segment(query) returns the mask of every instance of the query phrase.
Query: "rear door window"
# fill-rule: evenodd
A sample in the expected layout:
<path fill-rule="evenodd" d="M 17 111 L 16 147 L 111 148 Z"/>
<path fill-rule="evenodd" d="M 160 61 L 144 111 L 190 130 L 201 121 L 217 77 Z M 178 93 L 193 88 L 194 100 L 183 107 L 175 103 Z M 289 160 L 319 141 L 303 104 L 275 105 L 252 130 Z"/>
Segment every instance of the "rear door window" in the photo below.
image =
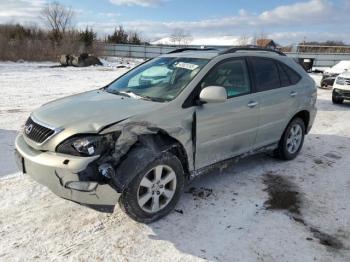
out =
<path fill-rule="evenodd" d="M 257 58 L 251 58 L 251 62 L 254 74 L 255 84 L 256 84 L 257 92 L 261 92 L 276 89 L 281 87 L 280 78 L 278 69 L 277 65 L 275 61 L 271 59 Z"/>

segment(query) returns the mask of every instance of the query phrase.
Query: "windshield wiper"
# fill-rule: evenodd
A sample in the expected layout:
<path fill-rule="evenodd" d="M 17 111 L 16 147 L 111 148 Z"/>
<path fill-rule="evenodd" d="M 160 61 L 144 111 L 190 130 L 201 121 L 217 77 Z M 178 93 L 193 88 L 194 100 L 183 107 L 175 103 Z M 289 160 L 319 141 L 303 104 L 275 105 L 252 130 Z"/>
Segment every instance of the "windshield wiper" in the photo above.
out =
<path fill-rule="evenodd" d="M 161 103 L 165 102 L 168 102 L 168 100 L 163 98 L 155 97 L 146 96 L 142 96 L 142 99 L 149 101 L 158 102 L 163 102 Z"/>
<path fill-rule="evenodd" d="M 132 97 L 127 93 L 125 92 L 121 92 L 114 90 L 108 90 L 106 89 L 107 92 L 117 95 L 125 97 L 130 97 L 128 98 Z"/>
<path fill-rule="evenodd" d="M 143 97 L 130 91 L 126 91 L 128 92 L 119 92 L 119 93 L 127 95 L 132 98 L 137 99 L 142 99 Z"/>
<path fill-rule="evenodd" d="M 162 98 L 147 96 L 141 96 L 130 91 L 124 92 L 126 91 L 122 91 L 110 90 L 106 89 L 107 92 L 117 95 L 132 98 L 137 99 L 141 99 L 149 101 L 158 102 L 168 102 L 169 100 Z"/>

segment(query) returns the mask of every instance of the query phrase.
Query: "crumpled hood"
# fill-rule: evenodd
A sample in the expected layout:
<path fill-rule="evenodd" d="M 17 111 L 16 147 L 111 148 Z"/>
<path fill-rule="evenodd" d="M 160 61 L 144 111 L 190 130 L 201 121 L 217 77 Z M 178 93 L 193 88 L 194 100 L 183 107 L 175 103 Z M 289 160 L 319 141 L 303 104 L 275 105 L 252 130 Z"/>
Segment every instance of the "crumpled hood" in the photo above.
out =
<path fill-rule="evenodd" d="M 138 114 L 146 114 L 151 111 L 156 110 L 164 104 L 114 95 L 104 91 L 97 90 L 95 91 L 91 91 L 57 100 L 44 105 L 33 112 L 33 116 L 41 122 L 57 128 L 72 129 L 79 132 L 97 132 L 101 129 L 106 126 L 131 117 Z"/>

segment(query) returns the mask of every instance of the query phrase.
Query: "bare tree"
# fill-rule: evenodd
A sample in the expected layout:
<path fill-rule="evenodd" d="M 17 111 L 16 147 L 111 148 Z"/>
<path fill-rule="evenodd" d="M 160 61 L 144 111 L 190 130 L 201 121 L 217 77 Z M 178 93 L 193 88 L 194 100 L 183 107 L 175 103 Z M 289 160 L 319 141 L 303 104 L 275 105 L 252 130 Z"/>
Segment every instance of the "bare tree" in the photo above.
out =
<path fill-rule="evenodd" d="M 182 46 L 187 46 L 193 39 L 192 35 L 184 30 L 180 28 L 176 28 L 172 33 L 170 36 L 170 40 L 173 45 Z"/>
<path fill-rule="evenodd" d="M 258 46 L 257 45 L 257 41 L 258 37 L 256 32 L 255 32 L 252 39 L 252 45 Z"/>
<path fill-rule="evenodd" d="M 261 30 L 261 31 L 258 35 L 258 39 L 267 39 L 269 37 L 267 33 L 263 30 Z"/>
<path fill-rule="evenodd" d="M 240 36 L 238 40 L 238 45 L 241 46 L 246 46 L 250 44 L 251 43 L 250 38 L 246 35 L 244 34 Z"/>
<path fill-rule="evenodd" d="M 260 39 L 264 39 L 268 38 L 268 34 L 266 34 L 264 30 L 261 30 L 259 33 L 255 32 L 253 36 L 252 43 L 252 45 L 256 45 L 257 47 L 258 43 L 259 38 Z"/>
<path fill-rule="evenodd" d="M 57 41 L 57 37 L 64 35 L 67 29 L 68 29 L 72 22 L 74 16 L 74 12 L 71 7 L 67 7 L 57 2 L 51 2 L 46 5 L 42 10 L 41 15 L 43 19 L 47 25 L 54 35 L 54 37 Z"/>

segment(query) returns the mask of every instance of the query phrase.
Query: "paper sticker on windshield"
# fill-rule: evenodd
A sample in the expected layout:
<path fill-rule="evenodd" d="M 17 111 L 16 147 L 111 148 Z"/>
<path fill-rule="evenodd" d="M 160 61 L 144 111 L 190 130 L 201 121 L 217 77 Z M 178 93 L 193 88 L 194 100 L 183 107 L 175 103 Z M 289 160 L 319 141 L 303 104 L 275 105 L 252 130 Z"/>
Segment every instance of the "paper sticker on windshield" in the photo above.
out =
<path fill-rule="evenodd" d="M 194 64 L 181 62 L 176 65 L 177 68 L 181 68 L 193 71 L 194 70 L 198 68 L 199 66 Z"/>

